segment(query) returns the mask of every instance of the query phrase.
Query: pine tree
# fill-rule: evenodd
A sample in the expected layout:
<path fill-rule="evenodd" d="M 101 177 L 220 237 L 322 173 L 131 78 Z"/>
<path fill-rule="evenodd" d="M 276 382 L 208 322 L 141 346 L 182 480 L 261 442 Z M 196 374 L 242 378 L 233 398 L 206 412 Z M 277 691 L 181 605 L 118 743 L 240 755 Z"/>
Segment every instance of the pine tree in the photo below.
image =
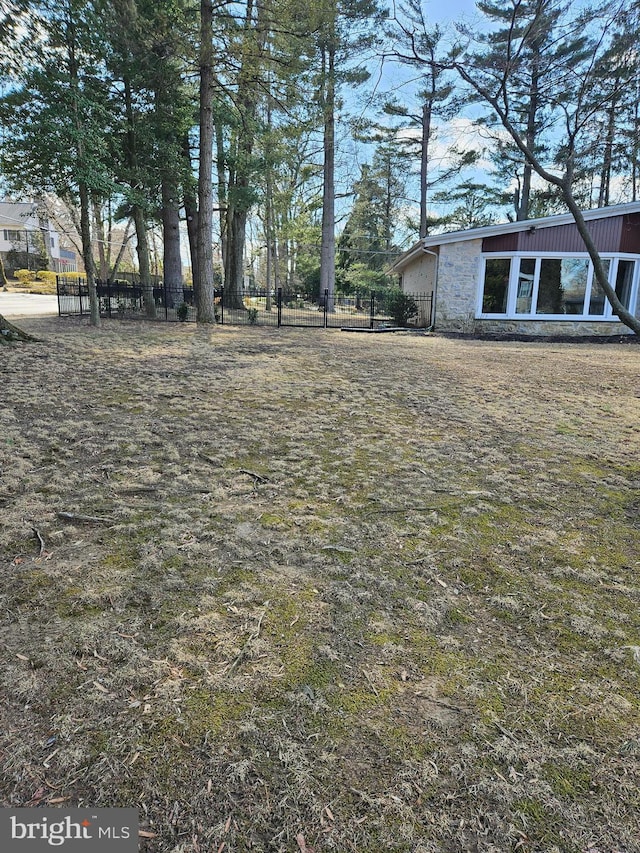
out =
<path fill-rule="evenodd" d="M 42 6 L 33 3 L 30 9 L 31 43 L 21 66 L 13 71 L 12 88 L 2 101 L 0 115 L 6 133 L 2 153 L 2 172 L 14 190 L 37 196 L 49 191 L 78 204 L 83 258 L 89 293 L 91 324 L 98 326 L 100 322 L 92 247 L 91 194 L 107 195 L 114 184 L 106 152 L 105 137 L 112 119 L 98 49 L 99 29 L 94 7 L 83 0 L 58 0 Z"/>
<path fill-rule="evenodd" d="M 547 110 L 543 84 L 545 65 L 554 58 L 556 32 L 555 27 L 562 12 L 562 5 L 544 0 L 519 0 L 517 5 L 511 0 L 479 0 L 477 7 L 489 21 L 498 27 L 482 37 L 483 53 L 476 58 L 494 77 L 510 73 L 512 82 L 509 107 L 510 119 L 521 135 L 528 149 L 540 157 L 545 155 L 547 148 L 543 135 Z M 516 222 L 526 220 L 529 216 L 532 187 L 533 166 L 516 146 L 501 139 L 497 145 L 494 159 L 499 177 L 507 184 L 515 185 L 512 196 Z M 496 128 L 496 118 L 491 114 L 484 119 L 485 127 Z"/>

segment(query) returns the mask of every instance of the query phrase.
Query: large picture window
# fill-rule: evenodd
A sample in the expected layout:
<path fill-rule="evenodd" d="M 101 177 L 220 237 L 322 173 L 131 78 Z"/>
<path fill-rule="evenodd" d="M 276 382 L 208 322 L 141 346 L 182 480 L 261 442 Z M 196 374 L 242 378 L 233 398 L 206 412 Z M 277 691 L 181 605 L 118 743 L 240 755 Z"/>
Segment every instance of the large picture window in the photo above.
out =
<path fill-rule="evenodd" d="M 593 273 L 593 267 L 588 257 L 515 256 L 511 257 L 486 257 L 483 268 L 482 299 L 479 305 L 480 316 L 522 317 L 563 319 L 569 317 L 573 319 L 610 319 L 615 316 Z M 636 301 L 636 261 L 628 258 L 603 258 L 604 269 L 622 304 L 629 310 L 633 310 L 632 302 Z"/>
<path fill-rule="evenodd" d="M 486 260 L 483 299 L 483 313 L 502 313 L 506 312 L 511 263 L 510 259 L 499 258 Z"/>
<path fill-rule="evenodd" d="M 583 314 L 589 267 L 589 261 L 585 259 L 574 258 L 554 259 L 545 258 L 541 260 L 538 295 L 536 310 L 536 314 Z"/>

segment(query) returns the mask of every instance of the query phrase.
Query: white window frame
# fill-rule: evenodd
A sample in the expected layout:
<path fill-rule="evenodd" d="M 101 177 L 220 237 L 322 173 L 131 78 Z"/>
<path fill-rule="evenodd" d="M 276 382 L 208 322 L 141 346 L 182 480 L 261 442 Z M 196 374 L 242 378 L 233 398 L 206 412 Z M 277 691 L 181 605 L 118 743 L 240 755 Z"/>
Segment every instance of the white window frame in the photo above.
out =
<path fill-rule="evenodd" d="M 5 242 L 16 243 L 26 243 L 26 233 L 25 229 L 3 228 L 3 236 Z"/>
<path fill-rule="evenodd" d="M 585 322 L 620 322 L 617 315 L 613 314 L 611 305 L 605 295 L 605 312 L 601 315 L 588 315 L 594 276 L 593 266 L 588 253 L 550 252 L 507 252 L 503 253 L 482 253 L 477 290 L 476 319 L 521 320 Z M 517 287 L 521 259 L 536 259 L 531 306 L 534 311 L 537 303 L 541 263 L 543 259 L 563 260 L 568 258 L 575 259 L 587 259 L 589 263 L 582 314 L 560 314 L 516 313 Z M 507 313 L 486 313 L 482 311 L 483 302 L 486 261 L 493 260 L 511 260 L 507 299 Z M 640 279 L 640 255 L 608 252 L 601 255 L 602 259 L 610 261 L 609 280 L 616 281 L 619 260 L 635 261 L 634 273 L 629 302 L 629 312 L 636 314 Z"/>

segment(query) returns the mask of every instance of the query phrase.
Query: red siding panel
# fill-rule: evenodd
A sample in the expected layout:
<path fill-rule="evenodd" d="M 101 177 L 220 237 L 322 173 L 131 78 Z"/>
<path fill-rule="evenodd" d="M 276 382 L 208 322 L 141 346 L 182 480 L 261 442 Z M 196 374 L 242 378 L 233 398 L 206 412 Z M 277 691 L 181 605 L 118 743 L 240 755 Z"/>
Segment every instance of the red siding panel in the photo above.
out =
<path fill-rule="evenodd" d="M 489 237 L 483 239 L 482 248 L 482 253 L 494 253 L 515 252 L 518 248 L 518 231 L 506 234 Z"/>
<path fill-rule="evenodd" d="M 635 213 L 633 214 L 628 214 L 623 217 L 622 229 L 620 247 L 620 251 L 627 253 L 640 254 L 640 214 Z"/>
<path fill-rule="evenodd" d="M 559 226 L 513 232 L 483 239 L 483 252 L 488 253 L 514 252 L 516 251 L 542 253 L 542 252 L 581 253 L 587 251 L 574 223 Z M 606 253 L 626 252 L 640 253 L 640 214 L 629 214 L 625 216 L 619 216 L 588 222 L 587 225 L 599 252 Z"/>

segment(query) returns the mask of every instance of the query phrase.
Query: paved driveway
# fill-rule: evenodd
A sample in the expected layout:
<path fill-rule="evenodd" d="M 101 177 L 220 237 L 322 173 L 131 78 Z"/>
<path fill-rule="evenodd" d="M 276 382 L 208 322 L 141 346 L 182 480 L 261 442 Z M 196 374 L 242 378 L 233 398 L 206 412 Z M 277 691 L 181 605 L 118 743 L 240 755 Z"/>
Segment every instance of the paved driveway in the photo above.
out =
<path fill-rule="evenodd" d="M 54 315 L 58 313 L 58 309 L 57 296 L 31 294 L 4 292 L 0 292 L 0 314 L 10 319 L 22 317 Z"/>

